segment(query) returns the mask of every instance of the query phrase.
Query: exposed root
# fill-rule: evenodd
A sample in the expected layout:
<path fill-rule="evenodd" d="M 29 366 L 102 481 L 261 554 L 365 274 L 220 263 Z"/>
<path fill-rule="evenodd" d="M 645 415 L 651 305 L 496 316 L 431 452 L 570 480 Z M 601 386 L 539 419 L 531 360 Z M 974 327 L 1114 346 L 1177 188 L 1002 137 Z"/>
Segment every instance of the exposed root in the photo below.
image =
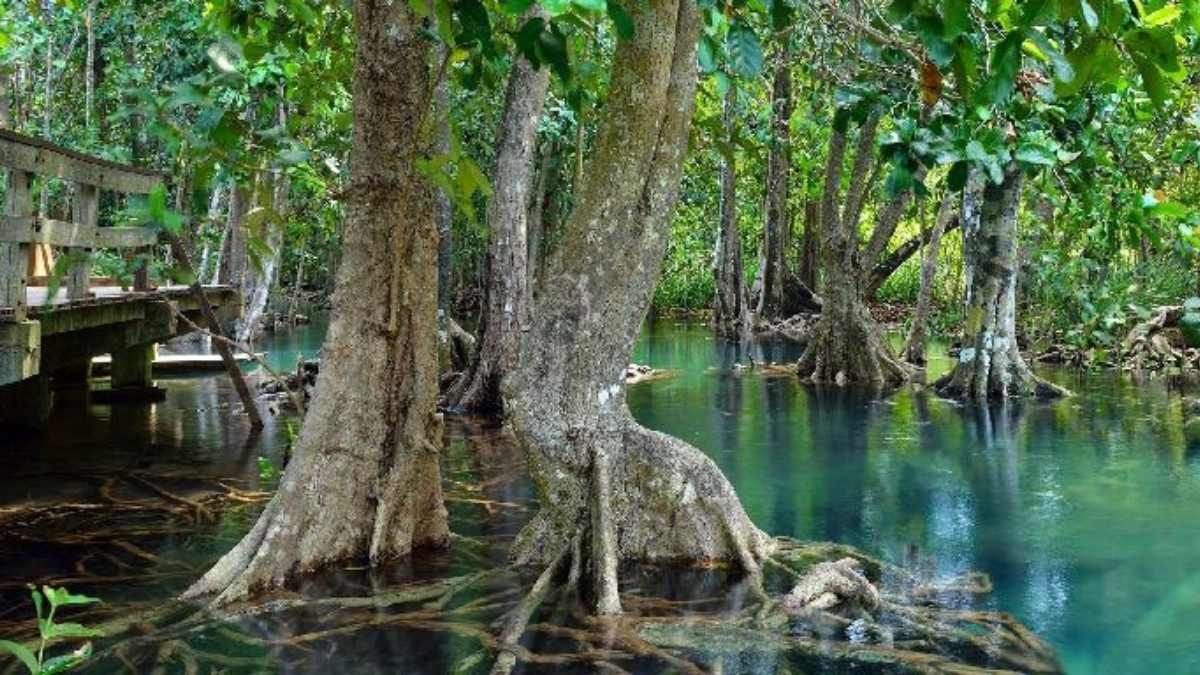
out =
<path fill-rule="evenodd" d="M 918 370 L 893 354 L 878 326 L 864 305 L 857 304 L 846 312 L 836 313 L 831 310 L 823 314 L 812 331 L 806 348 L 797 364 L 798 377 L 816 384 L 834 384 L 838 386 L 853 386 L 894 387 L 913 379 L 918 375 Z"/>
<path fill-rule="evenodd" d="M 533 613 L 544 600 L 550 591 L 553 578 L 563 564 L 572 554 L 574 547 L 564 547 L 556 559 L 540 575 L 529 592 L 517 606 L 499 637 L 500 651 L 491 671 L 491 675 L 509 675 L 516 663 L 516 655 L 513 647 L 517 645 L 526 628 Z"/>

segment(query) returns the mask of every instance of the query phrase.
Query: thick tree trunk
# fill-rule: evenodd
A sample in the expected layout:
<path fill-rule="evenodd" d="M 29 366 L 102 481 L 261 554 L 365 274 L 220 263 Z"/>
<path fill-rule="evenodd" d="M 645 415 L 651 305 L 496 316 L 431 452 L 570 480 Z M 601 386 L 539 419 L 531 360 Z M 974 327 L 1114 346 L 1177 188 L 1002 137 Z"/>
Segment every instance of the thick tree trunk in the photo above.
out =
<path fill-rule="evenodd" d="M 633 7 L 637 30 L 631 40 L 619 40 L 613 60 L 610 89 L 583 182 L 576 186 L 575 206 L 540 284 L 531 328 L 522 341 L 519 365 L 505 385 L 514 429 L 527 450 L 531 474 L 539 494 L 540 510 L 515 540 L 511 554 L 516 563 L 549 565 L 577 536 L 582 536 L 591 574 L 592 602 L 602 615 L 620 612 L 616 567 L 621 560 L 735 559 L 754 574 L 770 543 L 745 514 L 732 487 L 710 459 L 683 441 L 640 427 L 627 409 L 623 373 L 651 298 L 667 244 L 669 223 L 677 196 L 696 83 L 695 47 L 700 22 L 694 0 L 642 0 Z"/>
<path fill-rule="evenodd" d="M 873 260 L 894 230 L 907 201 L 907 195 L 895 198 L 881 210 L 869 241 L 860 252 L 858 229 L 859 216 L 878 173 L 875 158 L 875 136 L 880 117 L 876 112 L 860 128 L 851 178 L 843 206 L 839 206 L 846 140 L 844 131 L 832 131 L 826 164 L 824 192 L 821 206 L 822 228 L 825 238 L 821 247 L 823 274 L 821 314 L 797 367 L 799 376 L 815 383 L 833 383 L 839 385 L 894 386 L 911 377 L 911 368 L 893 355 L 882 331 L 873 318 L 866 303 L 864 289 L 867 279 L 864 262 Z"/>
<path fill-rule="evenodd" d="M 557 161 L 557 143 L 549 140 L 549 144 L 541 148 L 541 154 L 534 192 L 529 207 L 527 233 L 527 296 L 531 298 L 538 274 L 545 235 L 547 203 L 551 195 L 551 184 L 554 178 L 551 174 L 556 171 Z"/>
<path fill-rule="evenodd" d="M 357 35 L 353 96 L 355 116 L 342 264 L 339 268 L 333 311 L 315 394 L 305 419 L 295 455 L 276 494 L 247 536 L 184 595 L 188 597 L 217 594 L 215 603 L 226 603 L 263 588 L 283 586 L 293 577 L 334 562 L 368 556 L 373 563 L 409 554 L 416 547 L 444 545 L 448 538 L 447 515 L 442 502 L 439 469 L 441 418 L 436 412 L 437 236 L 432 189 L 413 164 L 430 149 L 418 133 L 431 102 L 430 43 L 408 2 L 357 0 L 354 7 Z"/>
<path fill-rule="evenodd" d="M 929 233 L 921 265 L 921 284 L 909 332 L 901 354 L 908 363 L 922 366 L 926 364 L 925 346 L 927 318 L 937 266 L 937 262 L 941 239 L 951 222 L 957 218 L 954 206 L 955 199 L 953 194 L 949 193 L 942 200 L 932 229 Z"/>
<path fill-rule="evenodd" d="M 982 180 L 968 181 L 968 194 L 964 195 L 963 217 L 978 220 L 964 223 L 963 231 L 972 233 L 963 257 L 970 261 L 970 286 L 963 345 L 955 368 L 934 385 L 942 395 L 979 401 L 997 400 L 1028 395 L 1055 397 L 1065 394 L 1066 390 L 1036 377 L 1027 366 L 1020 353 L 1016 333 L 1017 222 L 1023 182 L 1020 168 L 1014 161 L 1006 167 L 1003 183 L 981 185 Z"/>
<path fill-rule="evenodd" d="M 787 301 L 785 277 L 788 273 L 786 258 L 788 219 L 787 201 L 790 164 L 790 131 L 789 122 L 792 112 L 790 65 L 785 58 L 781 58 L 775 72 L 772 91 L 771 137 L 766 185 L 763 257 L 763 279 L 756 312 L 758 318 L 770 321 L 784 318 Z"/>
<path fill-rule="evenodd" d="M 468 368 L 451 387 L 447 394 L 447 406 L 457 412 L 498 412 L 502 410 L 500 379 L 513 368 L 519 347 L 521 326 L 528 314 L 528 260 L 527 217 L 533 182 L 537 130 L 549 84 L 549 68 L 538 68 L 522 57 L 516 57 L 508 83 L 505 104 L 496 141 L 497 151 L 493 177 L 493 193 L 488 204 L 487 217 L 490 233 L 483 315 L 481 320 L 479 346 Z M 544 11 L 535 5 L 525 18 L 544 17 Z"/>
<path fill-rule="evenodd" d="M 714 270 L 716 293 L 714 308 L 714 328 L 718 335 L 745 343 L 748 339 L 751 326 L 751 320 L 744 273 L 740 230 L 737 219 L 736 196 L 736 165 L 732 158 L 723 157 L 720 169 L 720 222 L 714 257 Z M 736 88 L 729 86 L 725 97 L 722 121 L 727 132 L 732 133 L 735 116 Z"/>

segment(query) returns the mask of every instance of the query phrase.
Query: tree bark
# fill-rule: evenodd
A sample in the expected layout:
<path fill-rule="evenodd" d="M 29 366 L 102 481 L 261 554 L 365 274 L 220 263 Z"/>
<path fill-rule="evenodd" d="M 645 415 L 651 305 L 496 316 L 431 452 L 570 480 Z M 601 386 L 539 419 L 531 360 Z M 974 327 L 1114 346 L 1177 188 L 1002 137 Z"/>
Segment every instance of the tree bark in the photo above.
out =
<path fill-rule="evenodd" d="M 772 90 L 771 139 L 766 183 L 763 258 L 763 279 L 756 312 L 758 318 L 772 321 L 784 318 L 786 303 L 785 276 L 789 273 L 785 256 L 788 222 L 787 200 L 790 165 L 790 131 L 789 122 L 793 107 L 791 91 L 790 64 L 782 57 L 776 67 Z"/>
<path fill-rule="evenodd" d="M 797 366 L 799 376 L 815 383 L 833 383 L 839 385 L 895 386 L 912 376 L 912 368 L 893 355 L 880 328 L 871 315 L 865 299 L 866 269 L 893 232 L 907 202 L 909 192 L 895 198 L 881 210 L 868 243 L 860 250 L 858 230 L 860 213 L 878 173 L 875 158 L 875 137 L 881 115 L 875 112 L 860 127 L 850 183 L 842 206 L 841 188 L 846 142 L 845 130 L 833 130 L 829 144 L 821 209 L 824 240 L 821 247 L 823 275 L 821 314 Z"/>
<path fill-rule="evenodd" d="M 799 276 L 801 282 L 809 289 L 817 289 L 818 282 L 820 227 L 821 221 L 820 202 L 810 200 L 805 203 L 805 226 L 803 235 Z"/>
<path fill-rule="evenodd" d="M 514 61 L 508 83 L 505 104 L 496 141 L 497 151 L 493 176 L 493 193 L 488 204 L 487 216 L 490 232 L 484 307 L 480 327 L 479 346 L 469 366 L 447 392 L 448 408 L 463 412 L 500 412 L 503 408 L 500 390 L 500 378 L 514 367 L 520 340 L 521 325 L 528 315 L 528 210 L 533 184 L 537 129 L 549 85 L 549 69 L 537 67 L 519 55 Z M 544 10 L 535 5 L 525 15 L 526 19 L 546 16 Z"/>
<path fill-rule="evenodd" d="M 95 53 L 96 45 L 94 25 L 96 11 L 99 0 L 89 0 L 86 7 L 85 20 L 87 36 L 86 70 L 85 77 L 85 127 L 90 131 L 93 125 L 95 90 L 96 81 L 95 74 Z"/>
<path fill-rule="evenodd" d="M 609 92 L 583 181 L 577 186 L 575 205 L 540 283 L 531 328 L 522 341 L 518 368 L 504 381 L 514 430 L 526 449 L 541 508 L 515 541 L 511 553 L 515 563 L 549 565 L 577 533 L 583 533 L 590 564 L 592 604 L 602 615 L 620 612 L 616 566 L 624 560 L 734 559 L 754 575 L 771 542 L 750 522 L 730 484 L 711 460 L 683 441 L 640 427 L 627 409 L 623 373 L 647 309 L 666 249 L 671 215 L 677 198 L 696 82 L 695 47 L 700 24 L 694 0 L 643 0 L 634 6 L 636 32 L 630 40 L 618 40 L 613 60 Z"/>
<path fill-rule="evenodd" d="M 430 43 L 408 2 L 356 0 L 354 10 L 357 38 L 353 92 L 354 121 L 344 237 L 345 246 L 319 378 L 294 457 L 275 496 L 245 538 L 184 594 L 188 597 L 216 594 L 215 604 L 227 603 L 260 589 L 283 586 L 296 576 L 335 562 L 368 556 L 372 564 L 408 554 L 417 547 L 445 545 L 449 535 L 440 484 L 441 417 L 436 413 L 437 237 L 433 190 L 414 162 L 429 153 L 429 131 L 422 133 L 431 101 Z"/>
<path fill-rule="evenodd" d="M 285 225 L 290 189 L 290 179 L 281 166 L 271 171 L 271 190 L 268 213 L 264 219 L 265 249 L 269 252 L 259 261 L 259 265 L 247 267 L 244 288 L 244 308 L 243 315 L 238 324 L 237 341 L 251 344 L 261 330 L 260 322 L 270 300 L 270 292 L 277 273 L 282 254 Z M 277 122 L 280 128 L 285 128 L 287 123 L 287 105 L 282 86 L 280 86 L 280 99 L 277 109 Z"/>
<path fill-rule="evenodd" d="M 982 178 L 969 180 L 963 208 L 963 233 L 970 233 L 969 246 L 964 252 L 964 258 L 970 261 L 970 281 L 963 346 L 954 369 L 934 385 L 942 395 L 985 402 L 1029 395 L 1045 398 L 1061 397 L 1067 391 L 1032 374 L 1020 353 L 1016 333 L 1017 223 L 1023 180 L 1019 166 L 1013 161 L 1006 167 L 1002 184 L 983 184 Z"/>
<path fill-rule="evenodd" d="M 210 198 L 209 206 L 206 220 L 202 226 L 201 231 L 207 230 L 218 222 L 224 198 L 225 187 L 219 183 L 214 185 Z M 212 248 L 206 236 L 198 265 L 195 271 L 197 278 L 202 284 L 211 277 L 207 275 Z M 225 230 L 222 226 L 222 239 L 218 246 L 218 258 L 220 248 L 223 244 Z M 219 271 L 219 259 L 216 267 Z"/>
<path fill-rule="evenodd" d="M 921 285 L 913 314 L 912 323 L 901 354 L 908 363 L 921 366 L 926 364 L 925 346 L 927 317 L 932 294 L 933 283 L 936 272 L 940 240 L 952 221 L 957 219 L 954 203 L 955 199 L 953 193 L 947 193 L 940 205 L 933 228 L 928 234 L 928 238 L 921 264 Z"/>
<path fill-rule="evenodd" d="M 446 319 L 450 319 L 452 293 L 453 235 L 452 229 L 454 208 L 449 195 L 444 190 L 437 188 L 434 193 L 435 204 L 434 211 L 438 235 L 438 251 L 437 266 L 439 327 L 445 329 Z M 444 77 L 437 85 L 434 102 L 434 112 L 436 119 L 434 151 L 437 155 L 448 153 L 451 148 L 449 108 L 449 82 Z M 444 58 L 444 47 L 438 47 L 437 58 Z M 330 272 L 335 268 L 331 264 Z"/>
<path fill-rule="evenodd" d="M 744 344 L 748 341 L 751 322 L 741 245 L 741 235 L 737 219 L 736 196 L 736 164 L 733 158 L 723 156 L 720 169 L 720 220 L 713 265 L 716 290 L 714 309 L 714 327 L 718 335 L 731 339 L 735 339 Z M 729 85 L 724 102 L 722 121 L 727 134 L 732 134 L 735 116 L 736 89 Z"/>

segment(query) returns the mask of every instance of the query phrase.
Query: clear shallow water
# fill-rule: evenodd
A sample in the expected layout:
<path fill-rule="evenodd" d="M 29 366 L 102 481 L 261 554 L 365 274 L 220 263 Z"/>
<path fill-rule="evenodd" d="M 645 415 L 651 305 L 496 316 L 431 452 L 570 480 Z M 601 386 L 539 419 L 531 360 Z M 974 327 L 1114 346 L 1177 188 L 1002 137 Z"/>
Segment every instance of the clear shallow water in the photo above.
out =
<path fill-rule="evenodd" d="M 688 440 L 714 458 L 732 481 L 754 522 L 771 533 L 852 543 L 889 560 L 917 565 L 948 575 L 974 569 L 990 573 L 996 588 L 986 606 L 1013 613 L 1054 644 L 1069 673 L 1200 673 L 1200 455 L 1200 430 L 1186 430 L 1181 395 L 1159 380 L 1139 383 L 1115 374 L 1046 373 L 1078 395 L 1056 404 L 1012 406 L 1007 410 L 977 411 L 906 389 L 884 400 L 801 385 L 793 378 L 708 371 L 734 357 L 702 327 L 660 322 L 648 327 L 635 352 L 635 362 L 679 370 L 674 378 L 631 387 L 628 404 L 643 424 Z M 794 360 L 794 350 L 777 345 L 772 360 Z M 949 367 L 944 357 L 934 362 L 933 372 Z"/>
<path fill-rule="evenodd" d="M 1185 428 L 1181 394 L 1161 379 L 1141 384 L 1110 374 L 1055 377 L 1079 394 L 1064 402 L 988 412 L 971 410 L 908 389 L 884 400 L 803 386 L 794 379 L 730 369 L 738 357 L 701 327 L 666 321 L 647 326 L 633 360 L 676 371 L 671 378 L 631 386 L 629 404 L 642 423 L 688 440 L 713 457 L 732 480 L 753 520 L 770 533 L 848 542 L 882 557 L 947 577 L 970 569 L 988 572 L 997 586 L 985 606 L 1013 613 L 1053 642 L 1070 673 L 1200 673 L 1200 435 Z M 287 439 L 286 421 L 268 417 L 268 429 L 252 439 L 224 377 L 207 375 L 161 380 L 170 397 L 158 405 L 96 406 L 64 403 L 42 437 L 0 439 L 0 506 L 93 499 L 105 480 L 131 475 L 235 479 L 246 489 L 258 488 L 257 457 L 278 462 Z M 352 569 L 309 582 L 310 594 L 358 594 L 419 577 L 451 576 L 502 562 L 504 545 L 526 517 L 532 494 L 515 454 L 472 420 L 450 420 L 445 471 L 454 531 L 494 543 L 482 561 L 463 546 L 374 573 Z M 175 594 L 244 533 L 258 508 L 252 507 L 135 541 L 158 558 L 116 585 L 80 575 L 79 569 L 105 571 L 104 563 L 81 554 L 80 545 L 7 540 L 0 527 L 0 626 L 30 611 L 21 582 L 42 575 L 81 579 L 71 587 L 137 609 Z M 237 672 L 446 672 L 478 650 L 478 643 L 462 636 L 413 628 L 368 630 L 300 649 L 283 644 L 282 637 L 319 629 L 322 617 L 310 611 L 236 624 L 236 634 L 269 640 L 250 648 L 223 632 L 200 634 L 193 645 L 264 660 L 264 666 Z M 310 356 L 320 347 L 323 322 L 261 341 L 275 367 L 289 370 L 300 353 Z M 674 597 L 694 588 L 721 589 L 720 574 L 693 571 L 675 575 L 641 574 L 636 584 Z M 791 361 L 798 355 L 789 345 L 772 344 L 755 355 L 759 361 Z M 661 672 L 661 664 L 641 663 L 634 672 Z M 83 522 L 75 530 L 103 529 L 107 523 Z M 160 482 L 171 490 L 184 490 L 183 483 Z M 345 654 L 370 655 L 350 663 Z"/>

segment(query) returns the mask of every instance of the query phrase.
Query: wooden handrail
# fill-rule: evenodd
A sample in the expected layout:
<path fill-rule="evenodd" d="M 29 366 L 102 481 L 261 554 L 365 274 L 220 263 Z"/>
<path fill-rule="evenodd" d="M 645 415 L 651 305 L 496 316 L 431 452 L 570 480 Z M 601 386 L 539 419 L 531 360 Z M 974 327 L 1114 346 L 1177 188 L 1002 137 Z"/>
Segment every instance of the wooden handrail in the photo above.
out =
<path fill-rule="evenodd" d="M 0 243 L 15 243 L 38 244 L 63 247 L 100 248 L 134 248 L 154 245 L 159 237 L 156 229 L 141 227 L 102 227 L 37 217 L 0 216 Z"/>
<path fill-rule="evenodd" d="M 154 190 L 166 178 L 160 173 L 83 154 L 54 144 L 48 141 L 0 128 L 0 165 L 13 169 L 94 186 L 102 189 L 135 194 L 145 194 Z"/>

